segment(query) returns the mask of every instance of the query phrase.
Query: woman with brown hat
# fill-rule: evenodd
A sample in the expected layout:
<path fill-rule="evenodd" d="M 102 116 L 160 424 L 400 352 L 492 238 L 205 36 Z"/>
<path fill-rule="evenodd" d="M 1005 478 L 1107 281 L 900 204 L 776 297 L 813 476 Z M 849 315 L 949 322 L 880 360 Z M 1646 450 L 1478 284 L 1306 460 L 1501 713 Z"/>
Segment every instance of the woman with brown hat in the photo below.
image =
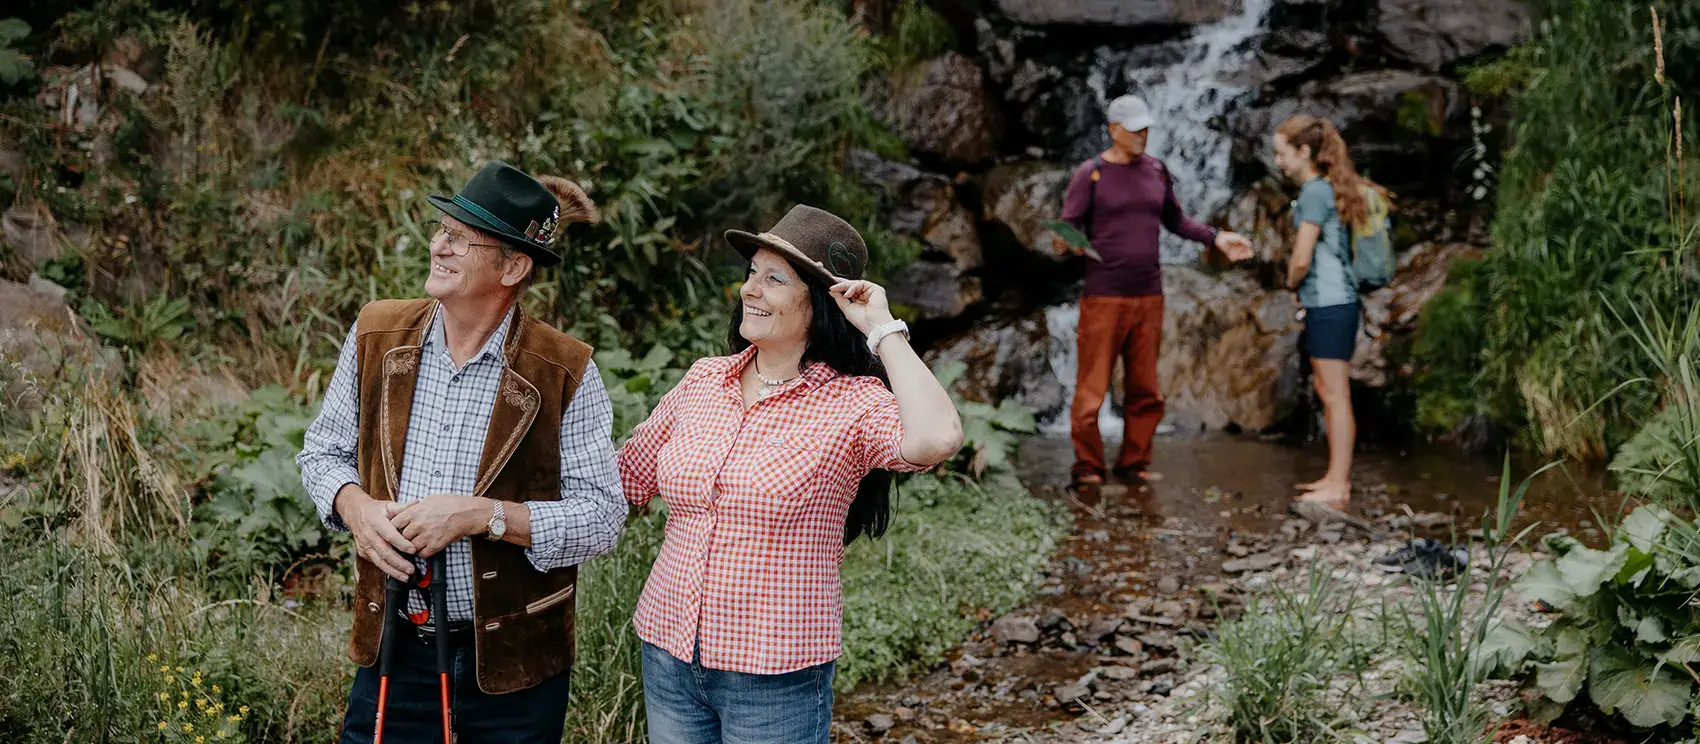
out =
<path fill-rule="evenodd" d="M 952 457 L 963 443 L 960 419 L 948 394 L 908 343 L 906 325 L 892 317 L 883 288 L 861 279 L 867 260 L 866 244 L 850 224 L 822 210 L 798 205 L 767 233 L 727 232 L 728 241 L 750 264 L 731 317 L 730 356 L 700 359 L 636 431 L 617 457 L 626 498 L 640 507 L 659 494 L 667 507 L 665 540 L 638 605 L 634 624 L 643 643 L 643 674 L 651 740 L 660 744 L 712 742 L 829 742 L 834 661 L 841 653 L 842 598 L 838 571 L 844 547 L 860 535 L 881 536 L 890 520 L 890 471 L 921 471 Z"/>

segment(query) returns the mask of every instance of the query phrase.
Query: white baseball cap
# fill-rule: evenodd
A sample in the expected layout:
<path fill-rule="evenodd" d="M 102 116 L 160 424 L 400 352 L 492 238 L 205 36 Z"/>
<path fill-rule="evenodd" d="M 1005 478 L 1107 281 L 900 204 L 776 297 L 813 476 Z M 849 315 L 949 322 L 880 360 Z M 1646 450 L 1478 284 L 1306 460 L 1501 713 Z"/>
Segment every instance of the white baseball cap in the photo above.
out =
<path fill-rule="evenodd" d="M 1109 122 L 1119 124 L 1131 133 L 1150 128 L 1153 122 L 1148 105 L 1141 97 L 1129 94 L 1121 96 L 1111 101 L 1107 108 L 1107 117 Z"/>

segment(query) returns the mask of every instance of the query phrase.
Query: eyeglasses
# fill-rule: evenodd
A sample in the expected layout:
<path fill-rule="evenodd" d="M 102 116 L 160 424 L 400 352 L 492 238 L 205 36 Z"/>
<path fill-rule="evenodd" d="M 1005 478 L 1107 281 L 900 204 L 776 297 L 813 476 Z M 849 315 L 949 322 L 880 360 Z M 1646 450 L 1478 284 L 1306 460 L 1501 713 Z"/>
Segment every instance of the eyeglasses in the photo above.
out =
<path fill-rule="evenodd" d="M 496 248 L 502 248 L 502 244 L 472 242 L 466 232 L 450 226 L 443 220 L 433 220 L 424 224 L 432 236 L 431 240 L 432 244 L 440 237 L 447 237 L 449 249 L 457 256 L 466 256 L 471 247 L 478 246 Z"/>

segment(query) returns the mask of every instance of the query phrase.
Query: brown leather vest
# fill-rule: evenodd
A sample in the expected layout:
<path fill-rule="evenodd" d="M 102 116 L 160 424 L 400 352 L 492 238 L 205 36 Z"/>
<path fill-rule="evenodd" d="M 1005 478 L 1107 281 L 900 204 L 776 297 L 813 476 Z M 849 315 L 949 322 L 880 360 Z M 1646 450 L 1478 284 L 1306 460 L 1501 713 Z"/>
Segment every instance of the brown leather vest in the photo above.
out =
<path fill-rule="evenodd" d="M 474 495 L 512 502 L 557 500 L 560 495 L 560 422 L 592 355 L 591 347 L 516 310 L 504 346 L 506 364 L 484 445 Z M 576 567 L 540 572 L 532 567 L 522 547 L 474 536 L 471 541 L 477 682 L 485 693 L 495 694 L 524 689 L 570 669 L 574 653 Z M 379 300 L 362 308 L 356 337 L 359 397 L 358 467 L 364 489 L 375 499 L 394 500 L 405 446 L 422 345 L 437 307 L 436 300 Z M 356 612 L 348 656 L 360 666 L 371 666 L 376 660 L 385 614 L 384 573 L 365 559 L 357 558 Z"/>

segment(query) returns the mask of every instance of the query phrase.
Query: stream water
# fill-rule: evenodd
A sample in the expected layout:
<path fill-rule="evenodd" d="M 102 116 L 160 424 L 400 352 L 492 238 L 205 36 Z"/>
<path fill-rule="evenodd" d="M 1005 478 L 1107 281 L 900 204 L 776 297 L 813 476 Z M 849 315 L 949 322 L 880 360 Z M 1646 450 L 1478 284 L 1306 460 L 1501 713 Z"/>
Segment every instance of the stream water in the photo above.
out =
<path fill-rule="evenodd" d="M 1061 501 L 1074 513 L 1075 525 L 1046 570 L 1046 582 L 1027 603 L 1010 614 L 1032 618 L 1059 611 L 1079 627 L 1122 612 L 1132 601 L 1196 597 L 1201 586 L 1223 582 L 1229 545 L 1280 531 L 1295 484 L 1318 476 L 1326 466 L 1326 450 L 1319 441 L 1296 447 L 1251 436 L 1214 435 L 1158 436 L 1153 460 L 1164 478 L 1147 486 L 1114 486 L 1076 495 L 1065 490 L 1073 451 L 1066 438 L 1036 437 L 1023 442 L 1017 464 L 1025 483 L 1037 496 Z M 887 734 L 886 741 L 957 742 L 1004 740 L 1014 731 L 1039 730 L 1076 717 L 1045 701 L 1043 694 L 1013 695 L 1009 691 L 1049 692 L 1108 662 L 1090 649 L 1004 653 L 982 632 L 946 656 L 948 663 L 900 684 L 867 685 L 840 699 L 835 711 L 841 733 L 862 730 L 864 718 L 906 708 L 922 711 Z M 1436 529 L 1438 538 L 1453 530 L 1461 541 L 1497 501 L 1501 486 L 1501 463 L 1465 458 L 1442 450 L 1380 450 L 1364 446 L 1353 461 L 1356 492 L 1349 510 L 1372 521 L 1385 514 L 1439 512 L 1454 516 L 1451 529 Z M 1592 545 L 1603 542 L 1601 523 L 1614 523 L 1622 500 L 1608 493 L 1602 473 L 1566 466 L 1552 469 L 1533 479 L 1516 522 L 1537 525 L 1537 534 L 1564 528 Z M 1513 461 L 1513 488 L 1537 464 Z M 837 742 L 859 741 L 859 736 L 842 735 Z"/>

